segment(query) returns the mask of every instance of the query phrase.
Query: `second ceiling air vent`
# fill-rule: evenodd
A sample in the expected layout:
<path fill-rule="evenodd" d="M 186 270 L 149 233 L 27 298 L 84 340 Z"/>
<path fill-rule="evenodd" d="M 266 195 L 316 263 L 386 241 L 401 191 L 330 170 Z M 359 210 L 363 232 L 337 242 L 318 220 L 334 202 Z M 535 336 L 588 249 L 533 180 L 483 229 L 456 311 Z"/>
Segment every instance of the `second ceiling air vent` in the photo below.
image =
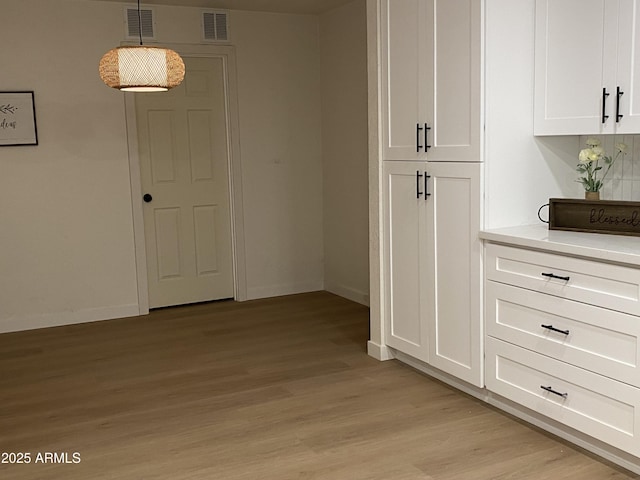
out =
<path fill-rule="evenodd" d="M 207 10 L 203 12 L 202 20 L 203 26 L 203 39 L 208 42 L 229 42 L 228 21 L 228 12 L 223 10 Z"/>

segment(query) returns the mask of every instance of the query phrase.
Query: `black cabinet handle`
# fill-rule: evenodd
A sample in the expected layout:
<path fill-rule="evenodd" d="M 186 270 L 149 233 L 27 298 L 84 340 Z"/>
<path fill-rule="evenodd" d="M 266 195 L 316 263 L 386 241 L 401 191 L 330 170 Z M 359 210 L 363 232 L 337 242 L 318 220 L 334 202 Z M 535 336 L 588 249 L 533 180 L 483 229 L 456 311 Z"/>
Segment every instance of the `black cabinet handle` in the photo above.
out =
<path fill-rule="evenodd" d="M 424 125 L 424 128 L 425 152 L 429 150 L 431 147 L 431 145 L 429 145 L 428 138 L 428 131 L 431 130 L 431 126 L 430 128 L 426 122 Z"/>
<path fill-rule="evenodd" d="M 542 385 L 541 384 L 540 388 L 550 393 L 552 393 L 561 397 L 566 398 L 568 397 L 568 393 L 562 393 L 555 390 L 550 386 L 546 387 Z"/>
<path fill-rule="evenodd" d="M 416 184 L 417 198 L 419 199 L 423 192 L 420 192 L 420 179 L 423 175 L 419 172 L 421 171 L 417 171 L 416 174 Z"/>
<path fill-rule="evenodd" d="M 416 139 L 417 153 L 419 153 L 422 147 L 424 146 L 420 145 L 420 134 L 423 129 L 419 123 L 417 123 L 416 126 Z"/>
<path fill-rule="evenodd" d="M 552 273 L 541 273 L 541 275 L 549 278 L 560 279 L 560 280 L 569 281 L 571 277 L 567 276 L 559 276 Z"/>
<path fill-rule="evenodd" d="M 606 92 L 606 87 L 603 88 L 602 105 L 602 124 L 604 124 L 609 117 L 606 113 L 606 102 L 607 98 L 610 94 Z"/>
<path fill-rule="evenodd" d="M 623 90 L 622 92 L 619 86 L 617 88 L 616 110 L 616 122 L 619 123 L 621 118 L 623 118 L 623 115 L 619 113 L 620 111 L 620 97 L 624 94 Z"/>
<path fill-rule="evenodd" d="M 428 179 L 432 177 L 431 176 L 427 174 L 426 170 L 424 173 L 424 187 L 425 201 L 429 199 L 427 198 L 432 195 L 428 191 Z"/>
<path fill-rule="evenodd" d="M 146 203 L 150 203 L 153 199 L 152 195 L 151 195 L 148 193 L 147 193 L 143 195 L 143 201 Z"/>
<path fill-rule="evenodd" d="M 552 326 L 554 325 L 546 325 L 542 324 L 541 327 L 549 330 L 552 331 L 564 334 L 565 335 L 569 335 L 571 331 L 567 330 L 561 330 L 554 327 Z"/>

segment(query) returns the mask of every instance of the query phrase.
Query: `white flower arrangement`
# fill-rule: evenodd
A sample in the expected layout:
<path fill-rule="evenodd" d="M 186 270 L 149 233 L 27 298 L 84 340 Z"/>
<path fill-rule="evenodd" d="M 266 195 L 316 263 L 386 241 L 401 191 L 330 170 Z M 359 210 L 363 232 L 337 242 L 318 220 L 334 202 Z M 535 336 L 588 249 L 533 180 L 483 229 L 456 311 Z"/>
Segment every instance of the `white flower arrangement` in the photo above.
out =
<path fill-rule="evenodd" d="M 625 155 L 628 149 L 627 145 L 623 143 L 618 143 L 615 145 L 616 153 L 614 157 L 607 155 L 601 146 L 599 140 L 594 138 L 588 138 L 586 144 L 588 148 L 581 150 L 578 157 L 580 162 L 577 166 L 577 171 L 583 175 L 576 180 L 582 184 L 586 192 L 599 192 L 608 173 L 615 162 L 620 155 Z M 602 175 L 599 174 L 606 165 L 606 169 Z"/>

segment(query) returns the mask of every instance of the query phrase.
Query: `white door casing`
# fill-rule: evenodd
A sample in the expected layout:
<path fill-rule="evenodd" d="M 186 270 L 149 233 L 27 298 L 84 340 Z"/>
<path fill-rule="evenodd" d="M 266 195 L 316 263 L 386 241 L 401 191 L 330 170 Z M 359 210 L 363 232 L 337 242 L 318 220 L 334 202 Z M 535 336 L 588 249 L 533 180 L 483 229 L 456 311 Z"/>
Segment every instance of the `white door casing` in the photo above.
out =
<path fill-rule="evenodd" d="M 166 94 L 147 95 L 129 94 L 125 96 L 127 116 L 140 313 L 145 314 L 152 307 L 234 297 L 238 300 L 246 299 L 246 282 L 242 201 L 241 169 L 239 151 L 234 47 L 204 46 L 173 47 L 182 54 L 187 66 L 187 75 L 183 85 Z M 172 164 L 170 152 L 181 151 L 185 152 L 182 161 L 177 154 Z M 143 193 L 150 193 L 154 199 L 149 203 L 142 203 Z M 209 99 L 204 102 L 196 97 L 204 93 Z M 214 128 L 216 123 L 223 128 Z M 182 189 L 182 198 L 177 194 Z"/>

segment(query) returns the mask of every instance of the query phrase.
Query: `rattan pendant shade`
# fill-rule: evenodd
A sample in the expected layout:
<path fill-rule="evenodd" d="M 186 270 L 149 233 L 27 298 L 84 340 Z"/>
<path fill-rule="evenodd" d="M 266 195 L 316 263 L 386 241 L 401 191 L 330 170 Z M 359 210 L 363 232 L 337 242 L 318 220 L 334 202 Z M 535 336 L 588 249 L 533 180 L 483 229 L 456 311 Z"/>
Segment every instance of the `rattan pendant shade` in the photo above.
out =
<path fill-rule="evenodd" d="M 164 48 L 139 45 L 140 46 L 124 46 L 115 48 L 107 52 L 102 58 L 99 65 L 99 73 L 101 78 L 107 86 L 123 91 L 146 92 L 166 91 L 180 84 L 184 78 L 185 68 L 182 58 L 173 50 Z"/>

